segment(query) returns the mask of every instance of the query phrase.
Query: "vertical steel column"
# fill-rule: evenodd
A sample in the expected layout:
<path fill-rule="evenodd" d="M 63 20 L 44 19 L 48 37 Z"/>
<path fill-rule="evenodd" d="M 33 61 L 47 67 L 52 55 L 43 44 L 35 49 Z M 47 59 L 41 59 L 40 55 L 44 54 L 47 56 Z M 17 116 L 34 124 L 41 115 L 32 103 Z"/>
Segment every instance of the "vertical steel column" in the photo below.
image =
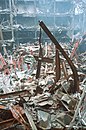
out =
<path fill-rule="evenodd" d="M 40 48 L 39 53 L 39 57 L 38 62 L 36 75 L 36 79 L 38 79 L 40 75 L 41 64 L 41 60 L 43 56 L 42 57 L 42 53 L 41 40 L 41 28 L 40 28 L 39 41 Z"/>
<path fill-rule="evenodd" d="M 56 70 L 55 68 L 56 72 L 56 82 L 58 82 L 59 78 L 60 80 L 61 72 L 60 63 L 59 52 L 56 46 L 56 55 L 55 59 L 56 65 Z"/>

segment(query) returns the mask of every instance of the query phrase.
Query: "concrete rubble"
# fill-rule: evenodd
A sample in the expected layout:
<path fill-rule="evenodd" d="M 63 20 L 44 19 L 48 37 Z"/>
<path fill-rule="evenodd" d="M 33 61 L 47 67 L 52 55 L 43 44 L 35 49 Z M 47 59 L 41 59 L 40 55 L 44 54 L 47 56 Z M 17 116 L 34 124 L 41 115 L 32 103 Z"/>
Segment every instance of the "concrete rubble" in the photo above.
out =
<path fill-rule="evenodd" d="M 3 56 L 0 52 L 0 130 L 5 130 L 3 129 L 12 130 L 16 129 L 21 130 L 65 130 L 82 129 L 86 129 L 86 106 L 85 102 L 86 96 L 86 52 L 78 54 L 78 52 L 73 50 L 74 45 L 70 45 L 65 43 L 60 45 L 61 46 L 70 58 L 76 69 L 78 74 L 79 82 L 79 88 L 74 91 L 72 90 L 75 86 L 74 85 L 74 76 L 73 74 L 70 66 L 59 50 L 60 66 L 60 71 L 56 73 L 59 61 L 57 65 L 56 60 L 56 49 L 55 51 L 56 46 L 51 42 L 48 44 L 41 44 L 37 43 L 37 45 L 31 45 L 29 44 L 25 45 L 21 45 L 17 48 L 14 49 L 12 54 L 8 54 Z M 37 67 L 41 69 L 37 76 Z M 57 76 L 60 77 L 57 81 Z M 41 49 L 42 53 L 39 53 Z M 53 44 L 53 49 L 52 47 Z"/>

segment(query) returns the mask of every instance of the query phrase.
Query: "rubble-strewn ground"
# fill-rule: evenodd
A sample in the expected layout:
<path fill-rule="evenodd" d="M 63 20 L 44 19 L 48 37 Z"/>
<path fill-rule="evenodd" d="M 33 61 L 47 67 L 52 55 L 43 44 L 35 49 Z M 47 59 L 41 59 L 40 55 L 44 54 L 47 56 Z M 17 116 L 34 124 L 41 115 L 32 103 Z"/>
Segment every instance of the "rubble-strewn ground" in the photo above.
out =
<path fill-rule="evenodd" d="M 86 108 L 85 101 L 86 95 L 85 97 L 86 77 L 86 52 L 78 54 L 76 53 L 72 58 L 72 60 L 78 72 L 79 80 L 79 91 L 73 94 L 71 89 L 72 89 L 74 84 L 72 72 L 70 67 L 67 62 L 61 54 L 60 55 L 60 60 L 61 76 L 59 81 L 55 83 L 55 79 L 56 75 L 55 70 L 56 70 L 55 61 L 55 49 L 54 45 L 51 43 L 46 46 L 42 44 L 43 52 L 43 56 L 49 57 L 49 58 L 53 59 L 53 63 L 49 63 L 43 62 L 41 64 L 41 69 L 40 76 L 37 80 L 36 77 L 37 65 L 38 61 L 36 61 L 35 56 L 39 56 L 39 45 L 35 46 L 36 45 L 30 46 L 32 45 L 20 45 L 18 49 L 17 47 L 14 51 L 12 55 L 11 54 L 6 57 L 7 58 L 1 56 L 0 58 L 2 59 L 0 71 L 0 97 L 1 95 L 0 102 L 0 130 L 4 129 L 13 130 L 17 129 L 20 130 L 27 129 L 25 130 L 49 129 L 53 130 L 54 129 L 86 129 Z M 63 47 L 69 57 L 71 56 L 73 45 L 65 44 L 65 43 L 60 45 Z"/>

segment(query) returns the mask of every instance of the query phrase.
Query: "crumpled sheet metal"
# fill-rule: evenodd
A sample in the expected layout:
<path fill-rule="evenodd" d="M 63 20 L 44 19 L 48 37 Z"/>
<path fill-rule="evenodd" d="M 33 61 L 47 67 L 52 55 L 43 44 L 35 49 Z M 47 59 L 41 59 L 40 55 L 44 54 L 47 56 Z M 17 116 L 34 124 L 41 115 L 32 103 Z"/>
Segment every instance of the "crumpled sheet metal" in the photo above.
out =
<path fill-rule="evenodd" d="M 37 110 L 38 120 L 38 126 L 43 129 L 51 129 L 51 115 L 47 112 L 43 111 L 39 109 Z"/>

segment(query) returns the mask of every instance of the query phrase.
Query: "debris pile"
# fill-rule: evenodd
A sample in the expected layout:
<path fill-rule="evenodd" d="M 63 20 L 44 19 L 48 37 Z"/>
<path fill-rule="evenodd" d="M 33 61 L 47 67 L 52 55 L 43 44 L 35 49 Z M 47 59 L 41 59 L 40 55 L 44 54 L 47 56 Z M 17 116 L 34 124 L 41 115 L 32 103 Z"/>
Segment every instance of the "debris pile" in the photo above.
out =
<path fill-rule="evenodd" d="M 11 130 L 15 129 L 22 130 L 41 130 L 39 129 L 45 130 L 43 129 L 50 130 L 63 130 L 82 129 L 86 129 L 86 116 L 85 118 L 86 112 L 86 107 L 85 102 L 86 96 L 85 91 L 86 93 L 86 75 L 85 70 L 82 66 L 82 63 L 85 63 L 85 53 L 78 55 L 78 61 L 75 54 L 75 50 L 71 58 L 71 52 L 69 44 L 64 44 L 66 43 L 60 45 L 49 31 L 43 22 L 40 22 L 40 27 L 44 30 L 51 40 L 53 42 L 48 45 L 47 44 L 43 45 L 41 43 L 41 34 L 40 36 L 39 41 L 39 45 L 35 46 L 29 45 L 23 45 L 18 48 L 14 50 L 13 54 L 6 57 L 5 57 L 0 54 L 0 110 L 0 130 L 5 130 L 3 129 Z M 56 44 L 54 46 L 52 49 L 52 44 Z M 67 56 L 70 55 L 70 58 Z M 40 32 L 41 33 L 41 29 Z"/>

